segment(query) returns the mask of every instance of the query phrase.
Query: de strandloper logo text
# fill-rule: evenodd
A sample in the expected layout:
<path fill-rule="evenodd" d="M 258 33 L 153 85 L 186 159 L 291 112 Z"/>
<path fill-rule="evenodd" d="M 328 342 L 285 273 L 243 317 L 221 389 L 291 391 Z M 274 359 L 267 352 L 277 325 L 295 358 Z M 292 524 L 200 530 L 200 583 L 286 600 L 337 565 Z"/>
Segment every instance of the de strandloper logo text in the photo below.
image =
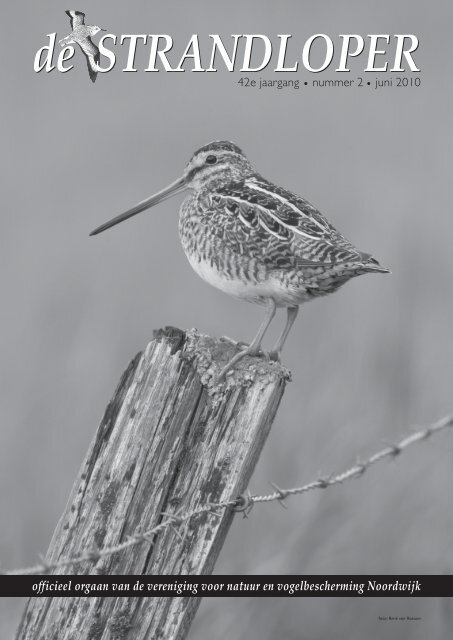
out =
<path fill-rule="evenodd" d="M 420 72 L 413 56 L 419 47 L 419 38 L 413 34 L 340 34 L 334 38 L 322 33 L 314 34 L 298 45 L 292 34 L 278 34 L 273 40 L 266 34 L 234 34 L 222 37 L 216 33 L 203 36 L 194 33 L 181 47 L 169 34 L 124 34 L 119 36 L 109 33 L 102 35 L 97 45 L 91 37 L 107 30 L 98 26 L 85 24 L 85 13 L 75 10 L 66 10 L 71 26 L 71 33 L 59 40 L 62 50 L 55 52 L 56 32 L 47 34 L 48 43 L 36 51 L 33 70 L 38 73 L 44 70 L 47 74 L 56 68 L 60 73 L 68 73 L 75 65 L 67 63 L 75 56 L 74 44 L 78 44 L 86 60 L 90 78 L 94 83 L 98 73 L 106 73 L 113 70 L 117 62 L 116 50 L 127 51 L 127 56 L 122 72 L 186 72 L 217 72 L 219 68 L 232 72 L 254 73 L 267 69 L 276 73 L 298 72 L 300 66 L 311 73 L 318 73 L 328 70 L 348 74 L 353 58 L 363 61 L 363 72 Z M 147 65 L 140 69 L 135 66 L 137 50 L 143 56 L 143 47 L 146 54 Z M 101 57 L 106 59 L 106 64 L 101 67 Z"/>

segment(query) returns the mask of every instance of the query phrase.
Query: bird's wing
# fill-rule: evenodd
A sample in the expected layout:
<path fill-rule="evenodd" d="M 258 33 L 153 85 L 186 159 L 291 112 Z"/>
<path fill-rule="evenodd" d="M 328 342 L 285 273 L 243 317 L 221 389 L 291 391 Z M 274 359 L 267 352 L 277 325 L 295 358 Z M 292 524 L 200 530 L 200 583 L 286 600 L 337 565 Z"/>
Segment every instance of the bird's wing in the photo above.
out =
<path fill-rule="evenodd" d="M 94 44 L 89 36 L 79 41 L 79 45 L 84 53 L 86 55 L 91 57 L 95 59 L 95 63 L 99 61 L 100 56 L 98 47 Z"/>
<path fill-rule="evenodd" d="M 84 22 L 85 14 L 79 11 L 71 10 L 66 10 L 66 14 L 70 17 L 71 23 L 71 28 L 73 29 L 78 26 L 84 25 Z"/>
<path fill-rule="evenodd" d="M 78 41 L 79 45 L 86 57 L 89 75 L 92 82 L 96 81 L 98 71 L 97 67 L 100 61 L 100 53 L 98 48 L 92 41 L 90 37 L 85 38 L 85 39 Z"/>
<path fill-rule="evenodd" d="M 227 216 L 224 227 L 228 229 L 228 217 L 235 222 L 234 232 L 246 233 L 248 246 L 268 247 L 270 253 L 277 252 L 281 257 L 281 268 L 294 268 L 300 266 L 327 266 L 340 262 L 362 262 L 365 255 L 360 252 L 335 229 L 318 210 L 305 200 L 288 191 L 274 185 L 259 176 L 253 176 L 247 179 L 221 187 L 210 196 L 211 206 L 217 208 L 221 207 Z"/>

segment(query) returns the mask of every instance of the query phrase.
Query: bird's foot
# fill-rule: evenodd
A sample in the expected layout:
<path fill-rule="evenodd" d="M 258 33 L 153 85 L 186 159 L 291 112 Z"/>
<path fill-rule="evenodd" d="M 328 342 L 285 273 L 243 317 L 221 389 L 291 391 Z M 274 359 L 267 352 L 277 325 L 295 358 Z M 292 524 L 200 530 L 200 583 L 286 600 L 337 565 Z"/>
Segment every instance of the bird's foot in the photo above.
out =
<path fill-rule="evenodd" d="M 231 344 L 239 348 L 243 348 L 249 347 L 249 343 L 247 343 L 244 341 L 236 341 L 235 339 L 231 338 L 228 336 L 222 336 L 221 340 L 222 340 Z"/>
<path fill-rule="evenodd" d="M 256 347 L 252 344 L 243 349 L 234 356 L 226 365 L 221 371 L 216 380 L 216 384 L 220 382 L 225 376 L 227 372 L 231 370 L 240 360 L 246 356 L 253 356 L 262 355 L 261 347 Z"/>

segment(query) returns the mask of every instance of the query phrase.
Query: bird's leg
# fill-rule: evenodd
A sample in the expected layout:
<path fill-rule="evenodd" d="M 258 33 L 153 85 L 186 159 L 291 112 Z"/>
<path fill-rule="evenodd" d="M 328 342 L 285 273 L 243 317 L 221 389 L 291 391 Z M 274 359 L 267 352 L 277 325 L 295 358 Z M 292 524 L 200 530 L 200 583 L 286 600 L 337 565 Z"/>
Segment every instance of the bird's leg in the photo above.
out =
<path fill-rule="evenodd" d="M 287 320 L 284 328 L 280 336 L 272 350 L 269 355 L 270 359 L 276 361 L 280 361 L 281 352 L 287 337 L 297 316 L 299 310 L 299 306 L 292 306 L 287 308 Z"/>
<path fill-rule="evenodd" d="M 273 299 L 269 298 L 266 303 L 266 315 L 255 337 L 249 346 L 235 355 L 222 370 L 217 379 L 217 383 L 221 380 L 229 370 L 233 368 L 238 361 L 247 355 L 254 356 L 258 354 L 260 350 L 260 345 L 266 331 L 275 315 L 276 309 L 276 305 Z"/>

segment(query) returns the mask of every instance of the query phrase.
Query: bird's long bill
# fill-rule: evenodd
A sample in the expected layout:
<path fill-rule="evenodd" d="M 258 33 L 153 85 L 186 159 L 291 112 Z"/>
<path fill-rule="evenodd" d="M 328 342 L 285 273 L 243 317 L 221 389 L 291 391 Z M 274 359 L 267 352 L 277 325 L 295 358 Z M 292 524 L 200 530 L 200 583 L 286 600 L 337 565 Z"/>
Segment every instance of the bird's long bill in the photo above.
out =
<path fill-rule="evenodd" d="M 90 234 L 90 236 L 96 235 L 108 229 L 165 200 L 186 188 L 185 178 L 181 177 L 160 191 L 148 198 L 138 203 L 134 207 L 119 215 L 95 229 Z"/>

